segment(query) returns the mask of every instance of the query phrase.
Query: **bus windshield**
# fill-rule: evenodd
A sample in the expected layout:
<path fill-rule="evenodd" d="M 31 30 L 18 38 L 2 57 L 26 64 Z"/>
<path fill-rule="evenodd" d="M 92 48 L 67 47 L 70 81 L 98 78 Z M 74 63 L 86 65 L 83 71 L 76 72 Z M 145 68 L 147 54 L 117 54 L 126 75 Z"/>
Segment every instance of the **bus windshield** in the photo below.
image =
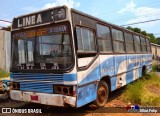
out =
<path fill-rule="evenodd" d="M 13 50 L 12 54 L 13 58 L 12 63 L 12 68 L 17 69 L 47 69 L 54 70 L 52 69 L 59 70 L 65 70 L 71 67 L 72 66 L 73 56 L 71 50 L 71 40 L 70 36 L 68 32 L 67 26 L 63 25 L 63 26 L 52 27 L 48 28 L 36 29 L 38 30 L 25 31 L 13 34 Z"/>

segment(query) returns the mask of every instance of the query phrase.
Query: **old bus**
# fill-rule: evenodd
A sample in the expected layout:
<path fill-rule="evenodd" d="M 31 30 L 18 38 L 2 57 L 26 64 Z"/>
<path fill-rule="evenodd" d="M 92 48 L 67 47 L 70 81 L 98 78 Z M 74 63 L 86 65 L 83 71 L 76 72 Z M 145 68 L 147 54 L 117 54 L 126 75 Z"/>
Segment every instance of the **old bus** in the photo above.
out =
<path fill-rule="evenodd" d="M 109 93 L 141 77 L 146 72 L 152 71 L 152 59 L 150 42 L 148 38 L 144 36 L 115 25 L 104 21 L 97 18 L 73 9 L 71 9 L 65 6 L 60 6 L 14 18 L 12 26 L 12 56 L 11 75 L 12 89 L 10 92 L 11 99 L 15 100 L 31 102 L 42 104 L 58 106 L 65 106 L 80 107 L 86 104 L 93 102 L 99 107 L 103 107 L 107 102 Z"/>

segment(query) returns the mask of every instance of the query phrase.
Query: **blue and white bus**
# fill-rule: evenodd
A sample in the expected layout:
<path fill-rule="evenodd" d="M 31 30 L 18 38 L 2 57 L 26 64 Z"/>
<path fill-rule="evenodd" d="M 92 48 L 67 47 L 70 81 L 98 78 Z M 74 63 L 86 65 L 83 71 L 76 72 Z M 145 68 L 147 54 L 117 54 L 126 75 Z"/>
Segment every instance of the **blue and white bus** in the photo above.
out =
<path fill-rule="evenodd" d="M 11 99 L 16 100 L 36 103 L 57 106 L 65 106 L 80 107 L 86 104 L 93 102 L 99 107 L 103 107 L 107 102 L 109 93 L 119 88 L 128 84 L 141 77 L 146 72 L 152 71 L 152 58 L 150 41 L 147 37 L 104 21 L 97 18 L 73 9 L 71 9 L 65 6 L 60 7 L 56 7 L 29 14 L 14 18 L 12 26 L 12 58 L 11 73 L 12 89 L 10 92 Z"/>

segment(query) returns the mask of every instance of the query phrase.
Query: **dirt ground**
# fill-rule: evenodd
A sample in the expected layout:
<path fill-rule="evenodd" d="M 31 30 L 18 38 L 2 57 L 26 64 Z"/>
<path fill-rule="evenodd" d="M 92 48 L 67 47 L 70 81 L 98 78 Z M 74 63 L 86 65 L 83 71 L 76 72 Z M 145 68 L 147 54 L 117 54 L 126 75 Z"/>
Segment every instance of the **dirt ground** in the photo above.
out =
<path fill-rule="evenodd" d="M 47 115 L 48 116 L 52 115 L 57 116 L 69 116 L 67 115 L 74 116 L 112 116 L 116 115 L 121 116 L 156 116 L 160 116 L 160 114 L 153 113 L 155 114 L 147 113 L 113 113 L 116 112 L 126 112 L 128 111 L 124 108 L 128 105 L 126 103 L 122 102 L 120 98 L 125 88 L 126 87 L 123 87 L 118 90 L 115 91 L 110 94 L 108 102 L 104 108 L 100 108 L 98 109 L 92 106 L 91 104 L 90 108 L 88 105 L 77 109 L 73 108 L 64 108 L 54 107 L 42 105 L 30 103 L 20 102 L 21 101 L 5 100 L 1 100 L 0 103 L 0 108 L 5 107 L 15 107 L 24 109 L 27 108 L 37 108 L 44 109 L 48 112 L 47 113 L 37 114 L 12 114 L 13 116 L 17 115 L 16 116 L 30 115 L 28 116 L 39 116 L 43 115 L 43 116 Z M 0 114 L 0 116 L 6 116 L 10 114 L 8 114 Z M 123 108 L 120 108 L 121 107 Z"/>

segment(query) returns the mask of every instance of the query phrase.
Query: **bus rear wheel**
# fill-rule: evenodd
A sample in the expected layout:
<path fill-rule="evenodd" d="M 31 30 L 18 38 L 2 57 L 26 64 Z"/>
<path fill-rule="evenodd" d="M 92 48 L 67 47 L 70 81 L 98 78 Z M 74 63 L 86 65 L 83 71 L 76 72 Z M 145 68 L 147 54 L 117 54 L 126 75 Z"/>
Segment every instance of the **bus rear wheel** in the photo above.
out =
<path fill-rule="evenodd" d="M 146 66 L 143 66 L 142 71 L 142 76 L 145 76 L 147 73 Z"/>
<path fill-rule="evenodd" d="M 106 82 L 102 80 L 101 80 L 98 85 L 97 93 L 97 97 L 95 101 L 94 100 L 94 105 L 96 105 L 98 107 L 104 107 L 107 102 L 108 98 L 109 91 L 108 90 L 108 86 Z"/>

